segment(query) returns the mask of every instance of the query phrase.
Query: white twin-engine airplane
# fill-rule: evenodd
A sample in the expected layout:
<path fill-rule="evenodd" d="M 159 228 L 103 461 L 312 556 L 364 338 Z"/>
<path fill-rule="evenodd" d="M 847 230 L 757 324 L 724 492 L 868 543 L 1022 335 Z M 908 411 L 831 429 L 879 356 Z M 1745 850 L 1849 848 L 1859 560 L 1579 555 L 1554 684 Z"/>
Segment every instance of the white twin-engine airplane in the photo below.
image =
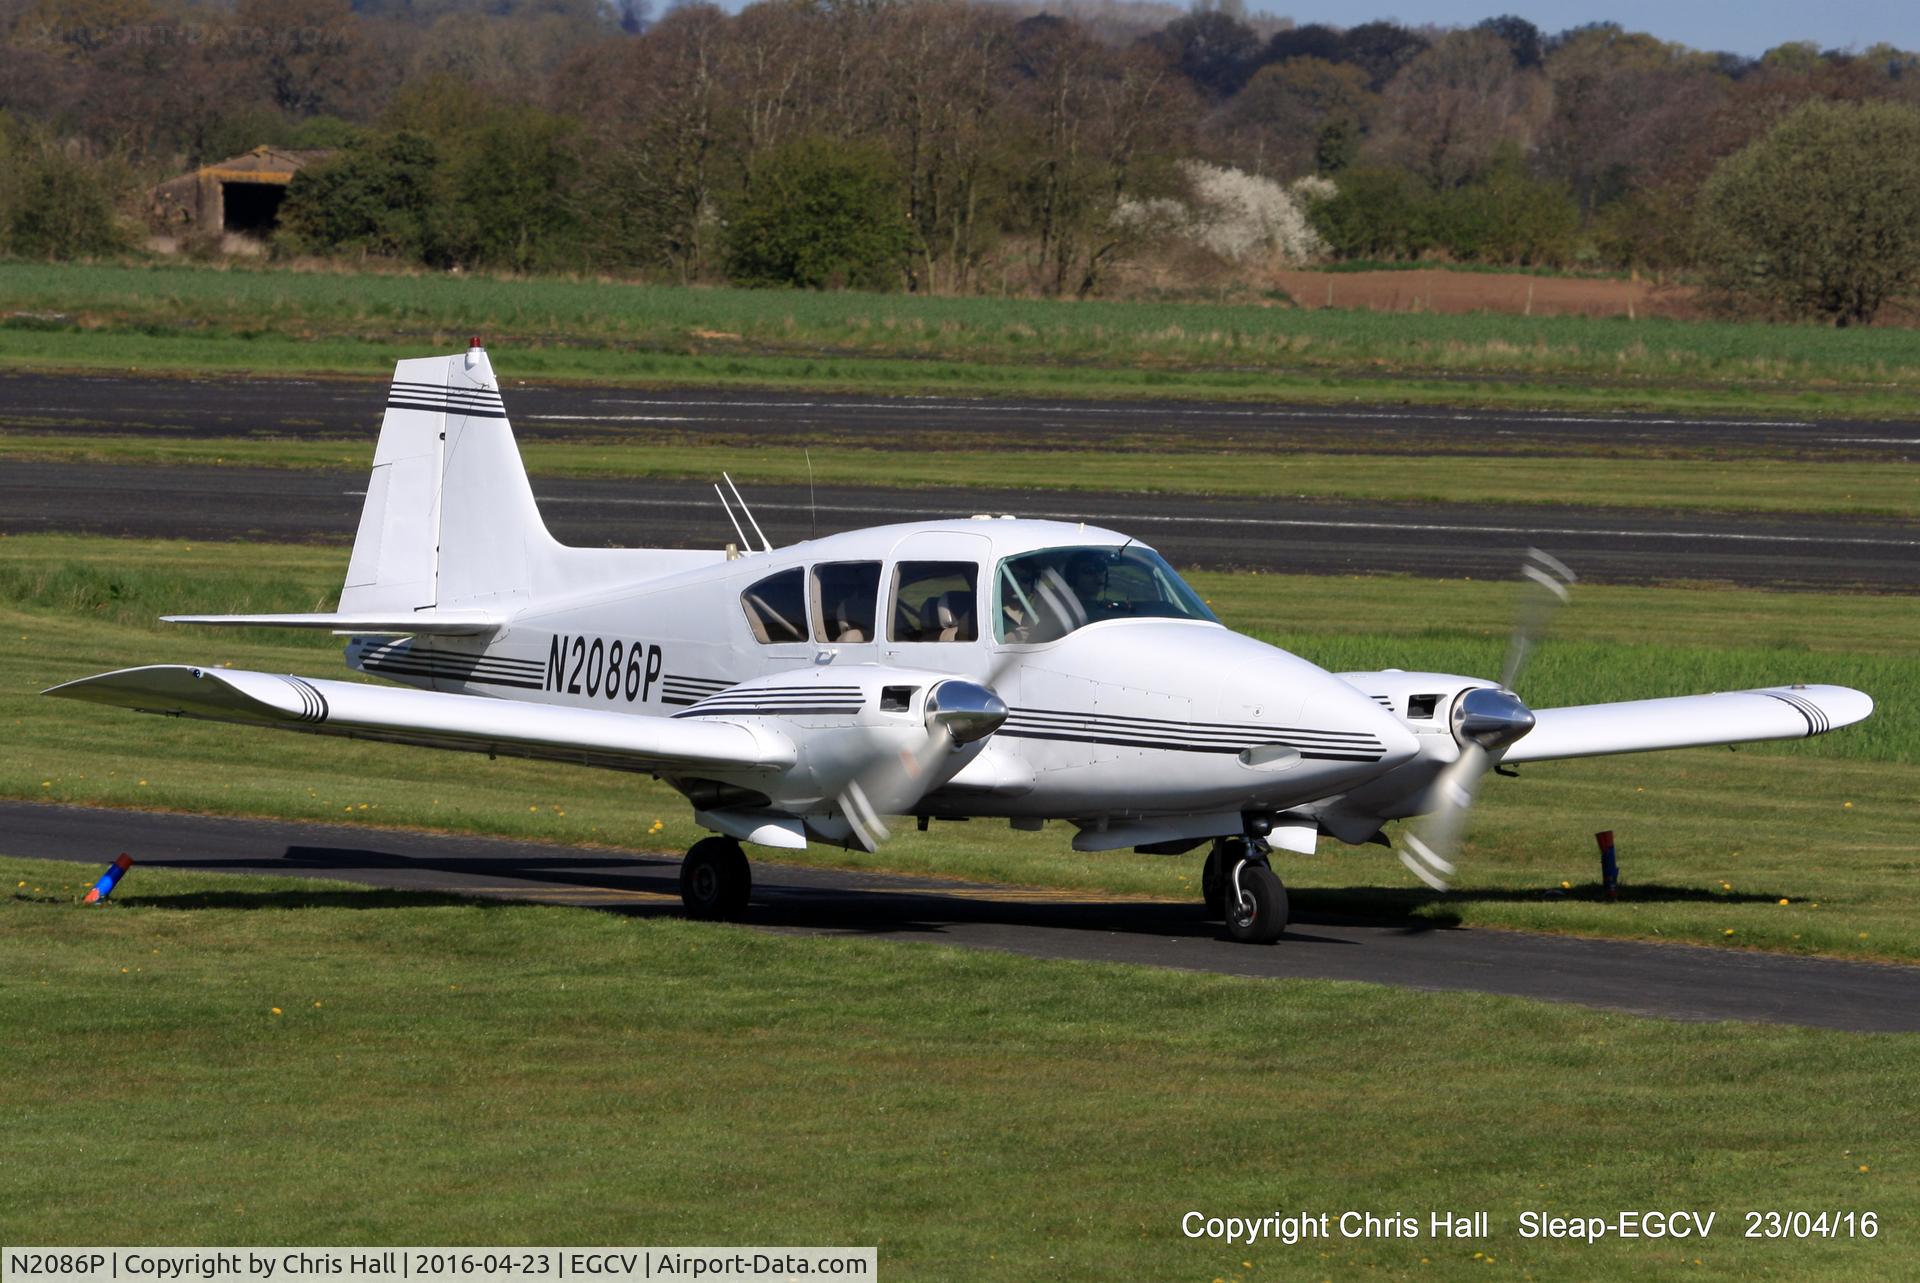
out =
<path fill-rule="evenodd" d="M 85 678 L 46 693 L 151 712 L 330 735 L 577 763 L 659 776 L 687 797 L 710 836 L 688 851 L 679 879 L 689 914 L 729 918 L 746 907 L 752 882 L 741 844 L 798 850 L 811 841 L 871 849 L 888 836 L 882 817 L 1004 818 L 1021 830 L 1069 820 L 1075 850 L 1183 853 L 1209 842 L 1203 894 L 1236 940 L 1272 942 L 1287 924 L 1287 894 L 1268 862 L 1271 847 L 1310 853 L 1322 832 L 1348 843 L 1378 841 L 1387 820 L 1430 815 L 1403 843 L 1401 858 L 1424 881 L 1443 887 L 1476 785 L 1497 764 L 1817 735 L 1868 717 L 1873 701 L 1843 686 L 1800 686 L 1533 711 L 1512 693 L 1541 612 L 1524 612 L 1502 681 L 1395 670 L 1336 674 L 1226 628 L 1159 554 L 1123 534 L 1067 523 L 982 517 L 881 526 L 774 548 L 715 551 L 582 549 L 558 545 L 539 516 L 487 356 L 477 343 L 466 354 L 398 362 L 338 613 L 169 617 L 183 623 L 328 629 L 346 636 L 349 666 L 415 689 L 210 668 L 152 665 Z M 1524 568 L 1540 605 L 1565 596 L 1566 569 L 1538 552 Z"/>

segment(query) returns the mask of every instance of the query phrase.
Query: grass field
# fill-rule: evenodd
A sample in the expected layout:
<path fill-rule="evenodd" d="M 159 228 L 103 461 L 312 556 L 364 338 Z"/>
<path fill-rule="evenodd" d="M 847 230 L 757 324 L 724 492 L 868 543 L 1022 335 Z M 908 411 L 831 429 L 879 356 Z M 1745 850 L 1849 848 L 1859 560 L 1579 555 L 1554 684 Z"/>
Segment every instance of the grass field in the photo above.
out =
<path fill-rule="evenodd" d="M 1525 767 L 1522 781 L 1495 781 L 1479 810 L 1460 889 L 1439 897 L 1416 887 L 1388 851 L 1327 845 L 1322 856 L 1288 860 L 1284 873 L 1302 912 L 1350 912 L 1907 960 L 1920 957 L 1920 817 L 1911 806 L 1913 763 L 1920 760 L 1920 664 L 1912 656 L 1909 606 L 1901 599 L 1590 587 L 1530 669 L 1525 695 L 1539 707 L 1801 680 L 1837 681 L 1870 691 L 1881 707 L 1868 723 L 1817 741 Z M 173 722 L 38 698 L 37 689 L 89 673 L 146 662 L 188 662 L 345 677 L 332 638 L 174 629 L 152 622 L 164 610 L 306 611 L 330 606 L 346 554 L 341 549 L 14 537 L 0 544 L 0 719 L 14 750 L 0 759 L 0 796 L 483 832 L 679 851 L 698 836 L 685 803 L 661 785 L 624 775 Z M 1496 673 L 1504 643 L 1507 584 L 1201 575 L 1195 581 L 1227 621 L 1336 669 L 1398 667 Z M 1071 854 L 1063 828 L 1027 835 L 982 822 L 903 834 L 874 858 L 817 850 L 811 860 L 1117 893 L 1194 896 L 1199 860 Z M 1596 896 L 1593 831 L 1619 832 L 1628 895 L 1618 904 Z"/>
<path fill-rule="evenodd" d="M 1506 999 L 1039 961 L 918 944 L 806 939 L 576 910 L 474 904 L 328 884 L 145 871 L 106 909 L 80 908 L 75 866 L 1 859 L 0 967 L 0 1237 L 11 1243 L 824 1243 L 877 1246 L 884 1279 L 1641 1278 L 1896 1278 L 1911 1260 L 1920 1100 L 1910 1089 L 1917 1039 L 1762 1026 L 1685 1025 Z M 1184 1238 L 1180 1216 L 1351 1210 L 1419 1217 L 1420 1239 L 1230 1246 Z M 1707 1243 L 1530 1244 L 1514 1233 L 1520 1211 L 1608 1215 L 1634 1207 L 1718 1212 Z M 1872 1210 L 1881 1228 L 1874 1240 L 1775 1242 L 1742 1238 L 1747 1209 Z M 1440 1210 L 1490 1212 L 1488 1240 L 1428 1238 L 1425 1217 Z"/>
<path fill-rule="evenodd" d="M 585 281 L 298 273 L 267 270 L 4 264 L 0 277 L 0 365 L 215 370 L 259 369 L 358 373 L 477 332 L 514 349 L 524 375 L 618 381 L 1145 396 L 1189 395 L 1731 410 L 1872 415 L 1910 413 L 1920 359 L 1909 331 L 1482 315 L 1451 317 L 1188 303 L 1056 302 L 646 287 Z"/>

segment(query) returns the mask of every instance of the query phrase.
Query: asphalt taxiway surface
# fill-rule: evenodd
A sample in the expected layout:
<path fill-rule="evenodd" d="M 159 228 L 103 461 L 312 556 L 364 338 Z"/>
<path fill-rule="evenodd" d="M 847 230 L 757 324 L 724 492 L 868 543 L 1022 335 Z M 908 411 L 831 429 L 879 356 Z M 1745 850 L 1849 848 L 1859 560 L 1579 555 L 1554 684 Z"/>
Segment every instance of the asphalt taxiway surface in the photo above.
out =
<path fill-rule="evenodd" d="M 1920 525 L 1514 506 L 1507 508 L 1019 490 L 930 489 L 752 486 L 746 491 L 755 515 L 776 544 L 892 521 L 1004 513 L 1085 522 L 1131 533 L 1184 567 L 1315 574 L 1404 573 L 1428 577 L 1507 578 L 1528 546 L 1546 547 L 1591 582 L 1634 583 L 1701 581 L 1816 590 L 1911 591 L 1920 587 Z M 57 531 L 188 540 L 351 541 L 367 481 L 361 473 L 221 467 L 158 467 L 9 461 L 0 470 L 0 532 Z M 564 542 L 588 546 L 717 547 L 736 538 L 707 482 L 534 478 L 534 489 L 549 527 Z"/>
<path fill-rule="evenodd" d="M 1297 919 L 1272 947 L 1234 944 L 1193 905 L 1136 901 L 1103 902 L 1082 894 L 837 871 L 755 861 L 755 890 L 746 923 L 762 929 L 816 935 L 845 934 L 995 949 L 1037 957 L 1148 965 L 1267 979 L 1316 978 L 1517 996 L 1682 1020 L 1742 1020 L 1871 1032 L 1920 1032 L 1920 969 L 1699 947 L 1535 935 L 1515 932 Z M 102 867 L 123 850 L 138 861 L 118 896 L 141 901 L 140 869 L 154 867 L 334 879 L 405 890 L 598 908 L 641 916 L 679 913 L 677 856 L 319 825 L 0 802 L 0 848 L 10 855 L 68 860 Z M 298 907 L 298 897 L 262 892 L 258 908 Z M 221 902 L 226 907 L 247 907 L 243 893 Z"/>
<path fill-rule="evenodd" d="M 1006 513 L 1107 525 L 1141 537 L 1181 566 L 1290 573 L 1508 577 L 1526 546 L 1547 547 L 1591 582 L 1704 581 L 1782 588 L 1908 592 L 1920 587 L 1920 523 L 1529 505 L 1368 503 L 1288 497 L 1233 498 L 1053 490 L 945 488 L 903 475 L 904 488 L 751 486 L 748 495 L 767 533 L 780 543 L 890 521 Z M 909 450 L 961 444 L 1055 449 L 1122 448 L 1171 431 L 1196 449 L 1282 444 L 1287 448 L 1468 454 L 1524 449 L 1533 455 L 1601 445 L 1620 450 L 1727 449 L 1780 457 L 1907 459 L 1920 449 L 1920 424 L 1509 413 L 1414 408 L 857 397 L 509 385 L 505 394 L 521 439 L 847 443 Z M 351 540 L 366 479 L 362 472 L 9 461 L 0 471 L 0 532 L 62 531 L 180 539 Z M 265 379 L 227 380 L 0 374 L 0 428 L 86 436 L 251 436 L 369 441 L 378 426 L 386 385 L 359 381 Z M 706 481 L 539 479 L 534 488 L 558 538 L 586 546 L 716 547 L 734 536 Z"/>

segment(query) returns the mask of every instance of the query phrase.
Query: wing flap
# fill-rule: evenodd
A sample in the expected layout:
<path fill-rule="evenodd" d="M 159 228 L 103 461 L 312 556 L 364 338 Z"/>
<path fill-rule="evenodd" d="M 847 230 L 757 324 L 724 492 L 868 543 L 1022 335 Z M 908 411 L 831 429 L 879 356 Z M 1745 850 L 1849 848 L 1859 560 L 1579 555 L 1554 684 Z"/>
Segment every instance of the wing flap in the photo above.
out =
<path fill-rule="evenodd" d="M 785 768 L 796 760 L 793 744 L 765 728 L 714 720 L 694 721 L 245 671 L 158 665 L 108 672 L 54 687 L 43 694 L 161 714 L 457 750 L 529 757 L 639 771 L 698 771 Z"/>
<path fill-rule="evenodd" d="M 323 629 L 342 634 L 399 635 L 479 635 L 495 632 L 506 623 L 505 618 L 476 611 L 447 611 L 415 614 L 395 613 L 384 614 L 361 612 L 240 615 L 188 615 L 162 616 L 164 622 L 215 626 Z"/>
<path fill-rule="evenodd" d="M 1864 720 L 1873 710 L 1873 699 L 1861 692 L 1840 686 L 1810 685 L 1535 710 L 1535 728 L 1505 753 L 1503 761 L 1513 763 L 1783 739 L 1806 738 Z"/>

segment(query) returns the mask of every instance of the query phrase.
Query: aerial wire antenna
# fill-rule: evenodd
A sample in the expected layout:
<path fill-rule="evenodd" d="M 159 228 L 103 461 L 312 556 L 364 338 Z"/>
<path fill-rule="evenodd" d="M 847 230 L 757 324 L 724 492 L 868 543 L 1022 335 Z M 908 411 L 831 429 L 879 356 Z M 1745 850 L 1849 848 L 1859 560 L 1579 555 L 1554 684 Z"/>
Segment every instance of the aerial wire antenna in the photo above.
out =
<path fill-rule="evenodd" d="M 715 482 L 714 489 L 735 530 L 741 546 L 750 551 L 751 546 L 727 502 L 726 496 Z"/>
<path fill-rule="evenodd" d="M 763 551 L 772 552 L 772 547 L 753 516 L 747 504 L 728 474 L 723 471 L 723 477 L 726 481 L 747 520 L 755 531 L 763 546 Z"/>
<path fill-rule="evenodd" d="M 815 491 L 814 476 L 810 456 L 810 448 L 803 447 L 809 480 L 810 534 L 810 539 L 817 539 L 817 503 Z"/>

